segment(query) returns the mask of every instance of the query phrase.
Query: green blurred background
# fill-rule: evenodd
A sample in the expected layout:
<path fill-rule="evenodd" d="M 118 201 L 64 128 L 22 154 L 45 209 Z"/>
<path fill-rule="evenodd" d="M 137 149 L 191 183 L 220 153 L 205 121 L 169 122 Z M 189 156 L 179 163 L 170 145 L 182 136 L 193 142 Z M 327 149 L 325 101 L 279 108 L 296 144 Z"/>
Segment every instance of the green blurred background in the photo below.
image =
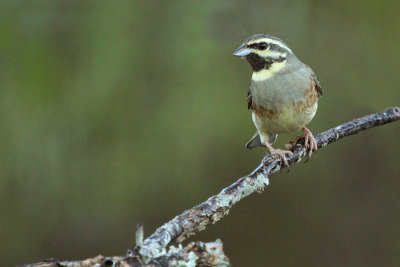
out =
<path fill-rule="evenodd" d="M 266 153 L 263 149 L 245 151 L 244 146 L 255 130 L 245 101 L 252 71 L 246 62 L 232 56 L 233 51 L 251 34 L 263 32 L 277 35 L 287 42 L 300 59 L 312 67 L 320 79 L 324 92 L 317 115 L 308 127 L 316 133 L 363 115 L 380 111 L 400 103 L 399 77 L 400 61 L 400 1 L 208 1 L 4 1 L 0 5 L 0 207 L 1 267 L 38 261 L 45 258 L 80 259 L 97 255 L 124 255 L 134 244 L 135 225 L 139 222 L 144 223 L 146 235 L 174 216 L 208 198 L 255 168 Z M 226 252 L 234 266 L 400 266 L 400 208 L 399 141 L 400 123 L 394 123 L 345 139 L 318 152 L 308 163 L 295 166 L 289 172 L 274 176 L 264 194 L 250 196 L 235 206 L 227 217 L 189 240 L 211 241 L 221 237 Z M 277 146 L 282 146 L 299 132 L 278 137 Z"/>

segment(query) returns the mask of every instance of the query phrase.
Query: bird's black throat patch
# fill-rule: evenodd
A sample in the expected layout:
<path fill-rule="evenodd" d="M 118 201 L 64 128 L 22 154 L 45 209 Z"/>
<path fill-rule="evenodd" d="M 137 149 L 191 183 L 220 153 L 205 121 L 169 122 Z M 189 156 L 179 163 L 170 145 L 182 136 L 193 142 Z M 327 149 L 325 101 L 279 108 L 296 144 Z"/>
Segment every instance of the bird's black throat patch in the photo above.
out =
<path fill-rule="evenodd" d="M 250 54 L 246 56 L 246 60 L 248 61 L 252 68 L 255 72 L 259 71 L 263 69 L 269 69 L 274 62 L 281 62 L 285 60 L 285 58 L 281 57 L 277 59 L 269 58 L 264 58 L 259 55 L 255 53 L 250 53 Z"/>

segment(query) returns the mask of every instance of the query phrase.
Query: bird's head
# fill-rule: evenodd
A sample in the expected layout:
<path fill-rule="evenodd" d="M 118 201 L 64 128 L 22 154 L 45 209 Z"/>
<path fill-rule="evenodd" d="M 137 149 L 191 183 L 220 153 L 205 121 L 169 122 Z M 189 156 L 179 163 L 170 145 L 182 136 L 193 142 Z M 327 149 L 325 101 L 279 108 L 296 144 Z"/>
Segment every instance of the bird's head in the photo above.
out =
<path fill-rule="evenodd" d="M 276 37 L 270 35 L 262 34 L 257 34 L 248 38 L 233 54 L 233 55 L 245 58 L 253 68 L 253 71 L 257 72 L 263 69 L 269 69 L 275 63 L 282 63 L 286 61 L 293 53 L 292 51 L 283 41 Z"/>

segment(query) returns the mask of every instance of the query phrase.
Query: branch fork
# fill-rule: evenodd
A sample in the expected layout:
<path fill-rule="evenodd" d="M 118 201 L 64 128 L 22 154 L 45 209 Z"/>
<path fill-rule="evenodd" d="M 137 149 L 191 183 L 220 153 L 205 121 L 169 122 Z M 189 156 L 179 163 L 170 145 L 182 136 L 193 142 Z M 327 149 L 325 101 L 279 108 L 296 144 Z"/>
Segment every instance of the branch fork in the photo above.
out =
<path fill-rule="evenodd" d="M 229 259 L 223 254 L 222 243 L 219 239 L 211 243 L 191 242 L 184 249 L 179 243 L 178 247 L 171 246 L 167 252 L 166 247 L 172 242 L 180 243 L 197 232 L 204 230 L 209 225 L 215 223 L 227 215 L 234 204 L 253 193 L 261 193 L 269 183 L 269 179 L 273 174 L 286 168 L 281 159 L 267 155 L 256 169 L 248 175 L 241 178 L 231 185 L 225 188 L 218 194 L 198 205 L 185 211 L 160 227 L 149 237 L 143 241 L 143 227 L 139 224 L 136 235 L 136 246 L 132 251 L 128 251 L 128 257 L 106 257 L 100 256 L 82 261 L 61 262 L 53 259 L 34 264 L 22 265 L 26 267 L 87 266 L 230 266 Z M 380 112 L 356 119 L 323 132 L 315 137 L 318 148 L 322 148 L 344 137 L 355 134 L 373 127 L 383 125 L 400 119 L 400 107 L 393 107 Z M 294 154 L 287 157 L 288 167 L 299 162 L 308 155 L 307 149 L 299 143 L 291 145 L 291 150 Z"/>

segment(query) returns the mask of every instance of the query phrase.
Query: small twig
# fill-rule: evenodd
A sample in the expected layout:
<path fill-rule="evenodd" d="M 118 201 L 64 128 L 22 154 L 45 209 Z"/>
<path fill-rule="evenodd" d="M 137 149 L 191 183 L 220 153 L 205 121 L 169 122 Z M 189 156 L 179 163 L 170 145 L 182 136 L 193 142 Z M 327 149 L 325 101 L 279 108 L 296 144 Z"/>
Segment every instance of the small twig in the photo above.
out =
<path fill-rule="evenodd" d="M 222 218 L 227 215 L 232 206 L 239 201 L 247 196 L 256 192 L 262 192 L 269 183 L 269 178 L 275 173 L 284 168 L 280 159 L 267 155 L 262 161 L 261 165 L 256 168 L 251 174 L 241 178 L 233 184 L 223 190 L 217 195 L 211 197 L 206 201 L 184 212 L 160 227 L 137 248 L 139 255 L 145 258 L 150 259 L 159 255 L 167 245 L 174 241 L 181 242 L 196 232 L 204 230 L 208 225 L 213 224 Z M 342 138 L 376 126 L 383 125 L 400 119 L 400 107 L 394 107 L 381 112 L 356 119 L 315 136 L 319 149 Z M 306 156 L 306 149 L 301 146 L 293 148 L 293 156 L 288 157 L 289 166 L 301 161 Z"/>
<path fill-rule="evenodd" d="M 141 246 L 143 243 L 143 241 L 144 237 L 143 239 L 144 233 L 143 224 L 138 224 L 136 230 L 136 246 Z"/>
<path fill-rule="evenodd" d="M 223 218 L 234 204 L 247 196 L 256 192 L 261 193 L 269 183 L 269 177 L 283 168 L 281 160 L 267 155 L 259 166 L 250 174 L 240 179 L 216 195 L 211 197 L 206 201 L 182 213 L 156 230 L 150 237 L 143 241 L 143 227 L 139 224 L 136 234 L 136 247 L 125 257 L 104 257 L 100 255 L 96 257 L 82 261 L 62 261 L 51 259 L 38 263 L 23 265 L 27 267 L 31 266 L 40 267 L 73 266 L 81 267 L 92 266 L 205 266 L 229 266 L 229 260 L 224 254 L 222 248 L 222 242 L 218 240 L 210 243 L 192 242 L 184 248 L 180 246 L 176 248 L 172 246 L 166 251 L 167 245 L 174 241 L 181 242 L 190 236 Z M 353 120 L 315 136 L 319 149 L 346 136 L 352 135 L 373 127 L 386 124 L 400 119 L 400 107 L 394 107 L 381 112 Z M 289 166 L 301 161 L 306 155 L 306 148 L 296 145 L 293 149 L 293 156 L 288 157 Z"/>
<path fill-rule="evenodd" d="M 130 267 L 155 267 L 178 266 L 226 267 L 230 266 L 229 260 L 225 255 L 223 251 L 223 245 L 221 241 L 217 239 L 216 241 L 207 243 L 199 242 L 191 242 L 185 247 L 180 246 L 176 247 L 171 246 L 168 251 L 164 251 L 164 253 L 158 257 L 150 259 L 145 262 L 138 258 L 132 255 L 124 256 L 105 257 L 101 255 L 81 261 L 60 261 L 56 259 L 48 259 L 37 263 L 22 265 L 19 267 L 112 267 L 117 266 Z"/>

